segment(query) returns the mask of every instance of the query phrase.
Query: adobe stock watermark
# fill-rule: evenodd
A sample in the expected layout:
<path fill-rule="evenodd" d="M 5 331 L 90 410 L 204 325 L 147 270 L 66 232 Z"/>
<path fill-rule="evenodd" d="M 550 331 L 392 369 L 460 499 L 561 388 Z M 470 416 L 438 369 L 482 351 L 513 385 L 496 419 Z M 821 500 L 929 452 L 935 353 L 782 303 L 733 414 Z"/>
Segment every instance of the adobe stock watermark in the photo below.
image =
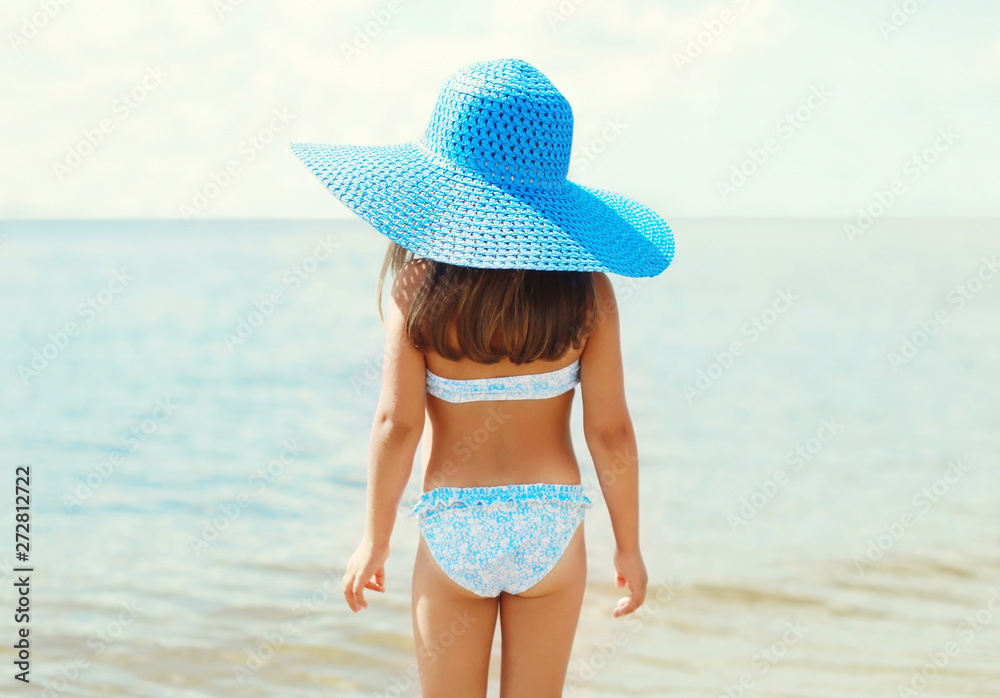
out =
<path fill-rule="evenodd" d="M 568 20 L 578 9 L 590 0 L 561 0 L 557 6 L 548 8 L 545 13 L 546 20 L 550 29 Z"/>
<path fill-rule="evenodd" d="M 376 38 L 387 28 L 402 11 L 405 5 L 410 4 L 414 0 L 389 0 L 384 7 L 373 10 L 370 14 L 370 19 L 363 25 L 356 26 L 351 43 L 342 42 L 340 47 L 343 58 L 350 65 L 372 42 Z"/>
<path fill-rule="evenodd" d="M 252 493 L 242 491 L 230 501 L 217 504 L 220 513 L 212 518 L 203 520 L 200 536 L 189 535 L 189 545 L 195 555 L 200 555 L 203 550 L 216 541 L 231 524 L 241 516 L 243 510 L 250 506 L 271 485 L 284 474 L 286 468 L 303 452 L 296 439 L 283 441 L 281 451 L 278 456 L 248 476 L 248 483 L 253 489 Z"/>
<path fill-rule="evenodd" d="M 213 8 L 220 21 L 224 21 L 227 15 L 233 12 L 244 3 L 245 0 L 213 0 Z"/>
<path fill-rule="evenodd" d="M 649 282 L 650 277 L 638 278 L 626 278 L 619 280 L 616 279 L 611 282 L 615 292 L 616 301 L 619 305 L 630 301 L 643 286 Z"/>
<path fill-rule="evenodd" d="M 373 387 L 384 371 L 385 359 L 397 359 L 400 347 L 398 343 L 383 343 L 381 351 L 373 353 L 363 364 L 351 379 L 351 383 L 356 395 L 361 395 L 364 389 Z M 425 303 L 422 312 L 425 321 L 433 323 L 438 319 L 449 301 L 454 298 L 454 294 L 450 294 L 447 298 L 439 296 L 433 297 Z M 406 292 L 404 301 L 409 302 L 414 300 L 419 292 L 419 288 Z"/>
<path fill-rule="evenodd" d="M 682 391 L 689 404 L 713 387 L 717 382 L 735 363 L 737 359 L 743 356 L 747 348 L 739 341 L 733 341 L 723 353 L 715 352 L 712 361 L 703 369 L 699 369 L 693 384 L 684 384 Z M 750 343 L 756 343 L 794 304 L 799 298 L 791 292 L 790 288 L 776 291 L 775 298 L 771 306 L 749 319 L 741 328 L 742 335 L 748 338 Z"/>
<path fill-rule="evenodd" d="M 356 395 L 361 395 L 365 389 L 373 387 L 384 371 L 385 360 L 388 354 L 397 353 L 396 345 L 391 345 L 382 351 L 367 358 L 351 379 L 351 384 Z"/>
<path fill-rule="evenodd" d="M 591 648 L 582 659 L 571 661 L 564 683 L 565 695 L 572 695 L 595 678 L 601 670 L 611 663 L 649 621 L 674 599 L 679 587 L 674 581 L 658 585 L 646 595 L 644 603 L 631 614 L 622 617 L 626 630 L 616 630 L 607 639 L 592 644 Z"/>
<path fill-rule="evenodd" d="M 168 76 L 159 66 L 148 67 L 142 78 L 127 91 L 119 94 L 110 105 L 111 116 L 106 116 L 99 121 L 95 127 L 81 130 L 81 139 L 74 144 L 67 147 L 66 153 L 62 160 L 52 161 L 52 169 L 58 181 L 62 182 L 65 177 L 74 171 L 105 142 L 106 137 L 115 131 L 118 125 L 128 119 L 137 108 L 146 101 L 149 95 L 160 87 Z"/>
<path fill-rule="evenodd" d="M 296 625 L 314 614 L 333 596 L 339 595 L 341 588 L 341 580 L 346 571 L 342 568 L 330 568 L 325 571 L 325 577 L 320 587 L 295 603 L 292 609 L 293 619 L 281 621 L 275 630 L 264 633 L 258 638 L 255 645 L 246 645 L 243 661 L 230 665 L 234 677 L 241 686 L 247 682 L 253 674 L 268 663 L 278 649 L 284 646 L 288 640 L 296 631 Z"/>
<path fill-rule="evenodd" d="M 179 211 L 184 221 L 189 224 L 191 219 L 203 213 L 232 183 L 244 171 L 244 167 L 250 163 L 275 140 L 275 136 L 286 128 L 295 117 L 284 108 L 274 108 L 267 124 L 248 137 L 242 140 L 237 147 L 237 157 L 229 160 L 222 169 L 209 172 L 204 183 L 194 188 L 192 196 L 188 203 L 179 203 Z"/>
<path fill-rule="evenodd" d="M 790 473 L 784 469 L 780 468 L 775 470 L 771 477 L 762 482 L 758 480 L 756 490 L 748 496 L 741 499 L 739 511 L 727 515 L 727 521 L 733 534 L 745 527 L 767 505 L 790 480 Z M 786 455 L 785 461 L 791 473 L 799 472 L 803 467 L 825 448 L 825 447 L 845 427 L 834 419 L 823 419 L 815 434 Z"/>
<path fill-rule="evenodd" d="M 22 16 L 22 21 L 16 32 L 12 31 L 8 32 L 8 40 L 12 49 L 16 53 L 39 35 L 44 28 L 59 14 L 63 6 L 68 5 L 71 0 L 37 0 L 38 9 L 29 15 Z"/>
<path fill-rule="evenodd" d="M 913 698 L 928 687 L 939 674 L 947 668 L 954 659 L 1000 616 L 1000 589 L 993 588 L 991 595 L 982 608 L 973 615 L 967 617 L 957 624 L 954 633 L 956 638 L 947 642 L 936 651 L 927 652 L 924 663 L 912 671 L 910 681 L 905 684 L 898 682 L 896 695 L 902 698 Z"/>
<path fill-rule="evenodd" d="M 738 18 L 738 13 L 731 9 L 722 9 L 717 16 L 702 23 L 703 29 L 690 37 L 686 43 L 682 53 L 676 51 L 672 52 L 672 59 L 679 72 L 699 58 L 714 45 L 716 41 Z M 751 3 L 751 0 L 733 0 L 733 4 L 741 12 L 747 9 Z"/>
<path fill-rule="evenodd" d="M 889 36 L 903 28 L 916 13 L 926 4 L 927 0 L 904 0 L 900 3 L 894 4 L 888 19 L 880 19 L 876 25 L 884 39 L 888 40 Z"/>
<path fill-rule="evenodd" d="M 747 149 L 747 157 L 739 163 L 732 166 L 728 181 L 719 180 L 717 188 L 724 202 L 728 203 L 729 198 L 745 185 L 770 159 L 781 148 L 781 143 L 776 137 L 768 137 L 757 147 Z M 811 94 L 801 104 L 778 119 L 775 124 L 778 135 L 783 137 L 785 143 L 795 136 L 813 116 L 827 104 L 834 94 L 826 89 L 825 85 L 811 87 Z"/>
<path fill-rule="evenodd" d="M 902 168 L 902 176 L 893 179 L 887 187 L 874 192 L 872 202 L 859 208 L 857 217 L 853 224 L 849 223 L 844 224 L 843 229 L 849 243 L 854 243 L 856 239 L 871 230 L 875 223 L 887 213 L 897 201 L 908 192 L 905 180 L 914 183 L 923 177 L 959 139 L 959 135 L 950 127 L 937 129 L 934 141 L 928 146 L 906 160 Z"/>
<path fill-rule="evenodd" d="M 31 353 L 32 358 L 25 363 L 18 364 L 18 374 L 23 384 L 27 385 L 54 362 L 70 345 L 74 339 L 102 313 L 111 306 L 116 296 L 124 291 L 135 279 L 123 268 L 113 270 L 106 285 L 94 294 L 79 304 L 76 309 L 76 315 L 81 321 L 69 321 L 60 329 L 48 334 L 48 341 L 38 348 L 33 349 Z"/>
<path fill-rule="evenodd" d="M 313 274 L 321 268 L 322 263 L 331 259 L 335 250 L 339 248 L 339 243 L 333 241 L 331 233 L 324 238 L 319 236 L 315 237 L 316 247 L 298 262 L 286 268 L 279 277 L 284 287 L 275 287 L 262 299 L 253 302 L 254 308 L 244 316 L 240 316 L 233 331 L 224 332 L 222 337 L 231 357 L 235 353 L 236 347 L 244 344 L 261 327 L 294 292 L 298 291 Z"/>
<path fill-rule="evenodd" d="M 614 458 L 609 466 L 605 469 L 597 471 L 599 488 L 598 495 L 603 498 L 603 488 L 612 486 L 617 483 L 618 477 L 638 467 L 638 454 L 625 451 L 619 449 L 615 449 L 614 454 Z M 590 489 L 585 485 L 585 490 Z"/>
<path fill-rule="evenodd" d="M 472 616 L 466 611 L 460 612 L 454 611 L 452 615 L 452 621 L 447 629 L 438 634 L 436 638 L 429 639 L 425 645 L 418 647 L 418 653 L 423 660 L 432 664 L 445 654 L 478 619 Z M 374 694 L 379 698 L 400 698 L 408 693 L 405 692 L 418 685 L 419 679 L 419 665 L 414 661 L 409 664 L 406 671 L 391 677 L 391 685 L 382 692 Z"/>
<path fill-rule="evenodd" d="M 512 415 L 504 410 L 502 404 L 494 407 L 490 407 L 482 426 L 477 428 L 466 434 L 453 444 L 452 451 L 460 462 L 466 462 L 508 422 Z M 428 480 L 429 490 L 443 485 L 447 477 L 454 474 L 458 471 L 456 462 L 448 457 Z M 400 502 L 400 509 L 410 509 L 415 505 L 423 490 L 407 490 Z"/>
<path fill-rule="evenodd" d="M 889 365 L 895 372 L 915 358 L 923 348 L 929 344 L 952 318 L 954 313 L 964 308 L 966 304 L 982 291 L 986 284 L 993 280 L 1000 271 L 1000 265 L 995 254 L 988 258 L 984 255 L 981 259 L 982 263 L 977 271 L 950 289 L 946 297 L 948 303 L 955 306 L 952 312 L 946 307 L 939 308 L 929 317 L 919 323 L 918 328 L 909 335 L 900 338 L 900 347 L 898 352 L 890 351 L 885 355 Z"/>
<path fill-rule="evenodd" d="M 342 597 L 342 581 L 347 568 L 337 567 L 327 569 L 322 585 L 307 596 L 301 598 L 293 604 L 292 615 L 301 620 L 307 618 L 320 611 L 331 597 Z"/>
<path fill-rule="evenodd" d="M 91 634 L 85 642 L 86 651 L 76 654 L 71 662 L 61 664 L 57 669 L 58 675 L 54 680 L 41 682 L 43 687 L 41 694 L 44 698 L 54 698 L 68 691 L 77 681 L 83 673 L 93 665 L 93 659 L 118 642 L 130 626 L 149 610 L 145 608 L 138 608 L 135 600 L 120 603 L 122 609 L 115 618 Z"/>
<path fill-rule="evenodd" d="M 723 685 L 719 698 L 741 698 L 756 685 L 756 680 L 766 674 L 789 654 L 790 650 L 799 642 L 809 629 L 799 618 L 794 621 L 786 621 L 785 625 L 786 629 L 778 640 L 756 653 L 750 660 L 750 666 L 753 671 L 747 670 L 740 673 L 735 682 Z"/>
<path fill-rule="evenodd" d="M 255 645 L 248 645 L 245 650 L 245 658 L 242 663 L 231 666 L 234 677 L 240 685 L 244 684 L 254 673 L 265 665 L 274 655 L 277 650 L 284 646 L 296 631 L 295 625 L 286 621 L 279 624 L 277 629 L 265 633 L 257 639 Z"/>
<path fill-rule="evenodd" d="M 120 436 L 120 441 L 126 449 L 113 452 L 104 459 L 93 464 L 89 473 L 83 478 L 75 478 L 76 485 L 71 493 L 63 493 L 62 502 L 67 512 L 79 507 L 95 493 L 114 473 L 116 468 L 120 468 L 129 454 L 134 454 L 153 436 L 158 432 L 161 426 L 179 410 L 179 406 L 173 403 L 169 396 L 155 399 L 155 405 L 148 416 L 138 421 Z"/>
<path fill-rule="evenodd" d="M 870 540 L 863 556 L 856 556 L 854 562 L 856 571 L 862 574 L 883 559 L 886 553 L 893 549 L 931 508 L 943 499 L 962 478 L 971 470 L 971 466 L 965 465 L 958 461 L 950 461 L 949 466 L 940 477 L 928 486 L 923 487 L 911 500 L 911 504 L 918 514 L 907 510 L 894 522 L 883 525 L 883 533 Z"/>
<path fill-rule="evenodd" d="M 582 172 L 603 153 L 607 150 L 608 146 L 615 141 L 626 131 L 630 128 L 627 124 L 623 123 L 619 117 L 610 117 L 605 120 L 605 125 L 600 135 L 591 140 L 580 152 L 571 158 L 571 164 L 577 171 Z"/>

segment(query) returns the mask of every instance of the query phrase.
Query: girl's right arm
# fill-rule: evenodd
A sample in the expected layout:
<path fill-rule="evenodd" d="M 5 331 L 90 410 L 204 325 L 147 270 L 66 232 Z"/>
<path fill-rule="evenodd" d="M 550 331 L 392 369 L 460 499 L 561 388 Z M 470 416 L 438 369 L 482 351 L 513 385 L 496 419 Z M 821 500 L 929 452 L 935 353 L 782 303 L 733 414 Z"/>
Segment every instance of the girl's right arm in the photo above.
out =
<path fill-rule="evenodd" d="M 389 553 L 389 544 L 398 508 L 411 473 L 415 452 L 423 431 L 425 415 L 425 357 L 410 344 L 405 328 L 406 316 L 416 290 L 422 282 L 426 269 L 417 262 L 401 270 L 394 283 L 386 321 L 386 341 L 381 389 L 369 443 L 366 527 L 360 543 L 348 562 L 343 584 L 345 600 L 354 612 L 367 607 L 363 589 L 381 592 L 385 590 L 385 563 Z"/>
<path fill-rule="evenodd" d="M 625 398 L 618 309 L 612 284 L 604 273 L 595 273 L 600 317 L 597 327 L 587 341 L 581 360 L 581 386 L 585 438 L 592 457 L 609 513 L 616 542 L 615 562 L 617 587 L 629 586 L 629 596 L 620 600 L 613 615 L 619 616 L 631 613 L 643 603 L 648 579 L 639 544 L 638 462 L 636 440 Z"/>

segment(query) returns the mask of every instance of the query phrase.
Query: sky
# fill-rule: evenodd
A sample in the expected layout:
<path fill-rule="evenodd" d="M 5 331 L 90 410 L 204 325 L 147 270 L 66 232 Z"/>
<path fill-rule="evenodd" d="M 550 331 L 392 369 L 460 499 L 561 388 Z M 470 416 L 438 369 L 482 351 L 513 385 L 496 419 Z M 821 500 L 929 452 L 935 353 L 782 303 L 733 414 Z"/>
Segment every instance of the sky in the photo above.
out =
<path fill-rule="evenodd" d="M 939 0 L 727 0 L 716 2 L 621 0 L 361 0 L 334 3 L 249 0 L 5 0 L 1 14 L 0 87 L 6 97 L 0 115 L 0 218 L 348 218 L 352 216 L 290 152 L 289 141 L 365 144 L 399 143 L 421 137 L 441 87 L 451 72 L 476 61 L 505 57 L 526 59 L 549 77 L 573 107 L 575 128 L 570 180 L 622 192 L 671 217 L 836 217 L 848 222 L 883 208 L 886 217 L 999 217 L 1000 109 L 1000 3 L 992 0 L 947 4 Z"/>

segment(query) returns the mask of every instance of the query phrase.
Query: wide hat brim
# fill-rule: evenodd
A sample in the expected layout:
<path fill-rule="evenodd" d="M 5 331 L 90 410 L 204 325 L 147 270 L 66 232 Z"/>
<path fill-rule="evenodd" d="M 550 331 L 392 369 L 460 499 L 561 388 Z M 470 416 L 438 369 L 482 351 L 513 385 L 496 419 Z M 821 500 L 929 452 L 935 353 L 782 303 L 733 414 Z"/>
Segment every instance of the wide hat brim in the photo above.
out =
<path fill-rule="evenodd" d="M 467 267 L 611 272 L 625 277 L 653 277 L 663 272 L 673 259 L 674 241 L 670 227 L 651 209 L 619 193 L 563 181 L 555 185 L 507 187 L 491 182 L 436 155 L 417 140 L 399 144 L 376 146 L 305 143 L 290 143 L 291 149 L 343 204 L 393 241 L 420 257 Z"/>

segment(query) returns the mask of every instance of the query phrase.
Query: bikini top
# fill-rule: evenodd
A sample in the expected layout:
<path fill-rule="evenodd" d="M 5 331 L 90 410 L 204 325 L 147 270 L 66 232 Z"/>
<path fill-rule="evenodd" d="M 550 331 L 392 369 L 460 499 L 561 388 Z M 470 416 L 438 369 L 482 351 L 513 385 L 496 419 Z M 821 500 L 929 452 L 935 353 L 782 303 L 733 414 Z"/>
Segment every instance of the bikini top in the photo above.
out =
<path fill-rule="evenodd" d="M 540 399 L 555 397 L 571 390 L 580 382 L 580 358 L 563 368 L 548 372 L 511 376 L 477 379 L 451 379 L 440 377 L 426 369 L 426 385 L 428 393 L 449 402 L 459 403 L 488 400 Z"/>

